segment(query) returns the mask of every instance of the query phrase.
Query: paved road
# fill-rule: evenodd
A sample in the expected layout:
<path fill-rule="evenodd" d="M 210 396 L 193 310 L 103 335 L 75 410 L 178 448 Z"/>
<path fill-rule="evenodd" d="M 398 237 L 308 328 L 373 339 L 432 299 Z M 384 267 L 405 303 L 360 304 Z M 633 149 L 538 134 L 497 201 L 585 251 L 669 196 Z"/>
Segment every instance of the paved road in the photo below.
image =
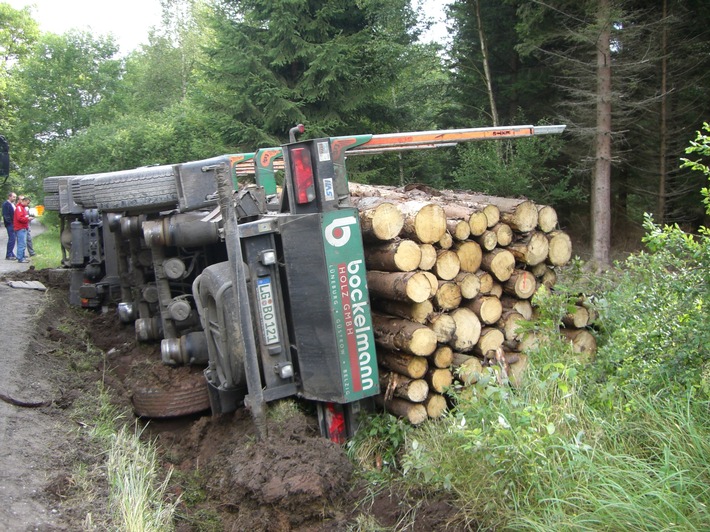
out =
<path fill-rule="evenodd" d="M 48 506 L 42 496 L 44 489 L 56 471 L 54 467 L 58 444 L 67 438 L 48 408 L 21 408 L 0 400 L 0 528 L 7 531 L 50 530 L 64 530 L 61 521 L 61 508 Z M 0 281 L 0 358 L 2 365 L 0 372 L 0 393 L 22 401 L 32 402 L 50 399 L 58 395 L 43 368 L 39 367 L 30 352 L 29 346 L 35 335 L 37 312 L 44 304 L 45 293 L 35 290 L 14 289 Z M 4 226 L 0 231 L 0 276 L 12 280 L 12 273 L 26 271 L 32 263 L 19 264 L 15 261 L 4 261 L 7 236 Z M 33 236 L 41 233 L 44 228 L 36 221 L 31 224 Z"/>
<path fill-rule="evenodd" d="M 4 227 L 0 227 L 0 276 L 4 275 L 9 272 L 22 271 L 28 270 L 31 265 L 31 261 L 27 263 L 20 264 L 15 261 L 8 261 L 4 259 L 8 238 L 6 229 Z M 31 220 L 31 233 L 33 237 L 43 233 L 45 228 L 36 220 Z"/>

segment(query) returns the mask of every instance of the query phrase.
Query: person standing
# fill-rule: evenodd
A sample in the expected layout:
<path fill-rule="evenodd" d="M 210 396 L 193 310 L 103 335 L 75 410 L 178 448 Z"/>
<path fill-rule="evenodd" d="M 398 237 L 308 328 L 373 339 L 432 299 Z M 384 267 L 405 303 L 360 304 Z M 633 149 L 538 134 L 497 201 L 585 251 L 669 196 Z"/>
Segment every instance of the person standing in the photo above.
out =
<path fill-rule="evenodd" d="M 2 214 L 4 223 L 8 236 L 8 240 L 6 254 L 6 260 L 15 260 L 16 258 L 14 251 L 16 241 L 16 237 L 14 229 L 14 219 L 15 203 L 18 196 L 13 192 L 9 192 L 7 199 L 2 206 Z"/>
<path fill-rule="evenodd" d="M 25 257 L 25 253 L 27 242 L 27 234 L 31 217 L 28 210 L 29 198 L 25 196 L 22 201 L 19 201 L 15 208 L 14 215 L 14 230 L 16 234 L 17 242 L 17 261 L 20 263 L 28 262 Z"/>
<path fill-rule="evenodd" d="M 31 230 L 31 221 L 29 226 L 28 226 L 26 242 L 26 249 L 30 257 L 36 256 L 35 250 L 34 252 Z M 28 201 L 26 206 L 28 210 L 28 214 L 30 214 L 30 205 L 31 201 L 28 197 Z M 18 201 L 24 201 L 25 196 L 19 196 Z M 33 216 L 30 217 L 33 218 Z"/>

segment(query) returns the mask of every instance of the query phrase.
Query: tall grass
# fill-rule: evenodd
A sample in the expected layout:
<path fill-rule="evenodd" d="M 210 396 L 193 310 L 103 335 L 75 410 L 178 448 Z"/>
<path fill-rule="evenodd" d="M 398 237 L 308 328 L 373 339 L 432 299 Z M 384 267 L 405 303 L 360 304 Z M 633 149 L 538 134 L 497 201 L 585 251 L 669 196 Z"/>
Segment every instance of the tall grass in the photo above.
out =
<path fill-rule="evenodd" d="M 44 227 L 44 232 L 33 237 L 33 243 L 34 249 L 37 255 L 31 258 L 31 263 L 37 269 L 56 268 L 60 267 L 62 257 L 59 230 L 57 223 L 49 223 L 49 218 L 46 224 L 44 218 L 48 218 L 50 213 L 46 213 L 40 220 Z"/>

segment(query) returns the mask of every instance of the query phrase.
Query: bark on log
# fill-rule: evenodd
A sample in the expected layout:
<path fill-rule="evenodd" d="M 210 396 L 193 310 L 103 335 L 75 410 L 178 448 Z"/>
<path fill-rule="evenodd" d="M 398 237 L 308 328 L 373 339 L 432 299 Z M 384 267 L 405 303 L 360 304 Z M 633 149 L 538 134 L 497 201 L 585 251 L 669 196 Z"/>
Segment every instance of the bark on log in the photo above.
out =
<path fill-rule="evenodd" d="M 433 299 L 435 306 L 440 310 L 446 311 L 447 310 L 452 310 L 458 307 L 462 300 L 462 295 L 459 286 L 453 281 L 444 281 L 440 280 L 438 283 L 439 288 Z"/>
<path fill-rule="evenodd" d="M 460 272 L 461 268 L 460 260 L 458 255 L 456 252 L 449 250 L 439 250 L 437 253 L 437 259 L 432 271 L 438 279 L 445 280 L 451 280 Z"/>
<path fill-rule="evenodd" d="M 404 399 L 394 398 L 388 401 L 384 399 L 381 395 L 374 397 L 377 404 L 385 409 L 393 415 L 406 419 L 413 425 L 419 425 L 428 419 L 426 407 L 421 403 L 413 403 Z"/>
<path fill-rule="evenodd" d="M 410 240 L 399 240 L 391 242 L 375 245 L 365 245 L 364 249 L 367 269 L 392 272 L 397 271 L 405 272 L 412 271 L 418 268 L 421 261 L 421 250 L 419 244 Z"/>
<path fill-rule="evenodd" d="M 489 291 L 488 295 L 500 298 L 503 294 L 503 288 L 502 284 L 495 281 L 494 281 L 490 291 Z"/>
<path fill-rule="evenodd" d="M 553 231 L 547 235 L 549 242 L 549 248 L 547 260 L 548 263 L 554 266 L 563 266 L 570 260 L 572 252 L 572 245 L 570 237 L 562 231 Z"/>
<path fill-rule="evenodd" d="M 436 263 L 437 256 L 437 252 L 435 247 L 431 244 L 420 244 L 421 260 L 420 259 L 419 269 L 421 270 L 428 271 L 432 269 Z"/>
<path fill-rule="evenodd" d="M 386 349 L 393 350 L 399 350 L 414 355 L 424 357 L 434 352 L 437 344 L 436 336 L 433 331 L 424 325 L 400 318 L 392 317 L 372 312 L 373 331 L 376 343 Z"/>
<path fill-rule="evenodd" d="M 449 314 L 453 318 L 455 325 L 455 329 L 453 337 L 450 342 L 451 347 L 456 351 L 461 352 L 466 352 L 471 351 L 480 338 L 481 326 L 480 321 L 474 312 L 464 307 L 460 307 Z"/>
<path fill-rule="evenodd" d="M 447 409 L 447 405 L 446 398 L 442 395 L 431 391 L 423 403 L 426 409 L 428 417 L 432 419 L 436 419 L 442 417 L 445 413 Z"/>
<path fill-rule="evenodd" d="M 454 279 L 458 286 L 461 292 L 461 296 L 466 299 L 473 299 L 480 293 L 481 282 L 478 276 L 473 273 L 463 272 L 462 270 Z"/>
<path fill-rule="evenodd" d="M 494 324 L 499 320 L 502 314 L 502 305 L 499 298 L 491 296 L 481 295 L 466 303 L 462 306 L 473 311 L 482 323 L 487 324 Z"/>
<path fill-rule="evenodd" d="M 497 280 L 503 282 L 509 279 L 513 272 L 515 267 L 515 256 L 507 249 L 497 248 L 483 255 L 481 263 L 481 268 L 489 273 Z"/>
<path fill-rule="evenodd" d="M 503 285 L 504 292 L 520 299 L 530 299 L 534 294 L 537 288 L 537 282 L 533 274 L 529 271 L 516 269 L 508 280 Z"/>
<path fill-rule="evenodd" d="M 432 302 L 428 300 L 419 303 L 396 301 L 392 300 L 380 299 L 373 302 L 373 307 L 377 310 L 384 314 L 388 314 L 413 321 L 417 323 L 423 324 L 430 320 L 434 312 L 434 308 Z"/>
<path fill-rule="evenodd" d="M 474 241 L 467 241 L 459 243 L 455 243 L 454 250 L 459 258 L 460 270 L 464 272 L 474 273 L 480 269 L 482 258 L 482 251 L 480 246 Z"/>
<path fill-rule="evenodd" d="M 438 393 L 443 393 L 453 382 L 453 375 L 449 369 L 433 368 L 429 368 L 423 379 L 428 383 L 430 389 Z"/>
<path fill-rule="evenodd" d="M 450 314 L 442 313 L 431 318 L 429 326 L 431 330 L 435 333 L 438 342 L 444 344 L 452 342 L 456 329 L 456 324 L 454 319 Z"/>
<path fill-rule="evenodd" d="M 374 297 L 393 300 L 420 303 L 430 298 L 432 294 L 431 284 L 428 277 L 422 272 L 417 271 L 411 272 L 384 272 L 371 270 L 373 271 L 367 271 L 367 281 L 370 294 Z"/>
<path fill-rule="evenodd" d="M 358 209 L 362 235 L 365 241 L 386 241 L 396 238 L 400 233 L 402 229 L 404 221 L 403 215 L 397 207 L 390 202 L 375 198 L 362 198 L 358 201 L 353 202 Z"/>
<path fill-rule="evenodd" d="M 429 386 L 425 379 L 413 379 L 395 372 L 387 371 L 380 373 L 380 387 L 386 399 L 390 399 L 393 397 L 399 397 L 415 403 L 420 403 L 424 401 L 429 393 Z"/>
<path fill-rule="evenodd" d="M 421 379 L 425 374 L 428 368 L 428 363 L 426 358 L 396 351 L 388 351 L 379 349 L 378 352 L 378 362 L 387 369 L 413 379 Z"/>
<path fill-rule="evenodd" d="M 453 351 L 450 347 L 445 345 L 440 345 L 434 352 L 434 353 L 428 356 L 427 359 L 429 363 L 429 367 L 440 368 L 444 369 L 450 367 L 452 363 L 453 359 Z"/>
<path fill-rule="evenodd" d="M 548 259 L 549 249 L 549 244 L 547 234 L 537 231 L 535 231 L 518 240 L 511 243 L 507 248 L 514 256 L 517 261 L 532 266 L 543 262 Z"/>

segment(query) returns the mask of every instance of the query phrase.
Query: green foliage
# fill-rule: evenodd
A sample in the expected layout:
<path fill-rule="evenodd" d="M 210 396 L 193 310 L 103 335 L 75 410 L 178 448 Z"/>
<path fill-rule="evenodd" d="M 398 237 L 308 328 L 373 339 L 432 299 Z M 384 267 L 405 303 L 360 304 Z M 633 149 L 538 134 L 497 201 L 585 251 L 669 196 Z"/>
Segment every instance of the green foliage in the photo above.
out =
<path fill-rule="evenodd" d="M 578 188 L 571 185 L 569 175 L 565 175 L 557 166 L 564 139 L 555 135 L 501 141 L 472 143 L 459 147 L 460 165 L 453 173 L 455 186 L 488 194 L 509 197 L 525 196 L 539 203 L 556 205 L 561 202 L 581 201 L 583 194 Z"/>
<path fill-rule="evenodd" d="M 374 471 L 377 476 L 383 473 L 392 473 L 398 469 L 400 456 L 412 428 L 406 421 L 385 413 L 365 418 L 354 438 L 347 443 L 348 455 L 365 470 Z"/>
<path fill-rule="evenodd" d="M 411 40 L 408 30 L 414 23 L 409 3 L 403 0 L 352 3 L 343 0 L 293 1 L 253 0 L 242 2 L 223 0 L 210 22 L 213 39 L 208 47 L 201 91 L 203 102 L 219 125 L 226 141 L 250 149 L 279 144 L 293 125 L 304 122 L 311 137 L 367 131 L 362 127 L 370 120 L 376 120 L 383 108 L 377 101 L 378 95 L 395 79 L 403 49 Z"/>
<path fill-rule="evenodd" d="M 651 216 L 647 214 L 645 218 L 646 235 L 643 240 L 651 252 L 628 257 L 621 272 L 614 272 L 615 287 L 606 293 L 599 306 L 603 334 L 597 359 L 596 378 L 602 385 L 595 393 L 602 404 L 634 408 L 628 397 L 640 392 L 666 396 L 696 388 L 706 395 L 710 392 L 710 329 L 706 326 L 710 321 L 710 233 L 702 227 L 700 235 L 693 236 L 682 231 L 678 225 L 655 225 Z M 687 152 L 706 156 L 710 151 L 709 137 L 700 133 Z M 685 164 L 710 176 L 709 168 L 701 162 L 685 160 Z M 708 210 L 708 188 L 703 193 Z"/>
<path fill-rule="evenodd" d="M 217 133 L 199 110 L 185 102 L 176 104 L 160 113 L 143 114 L 138 116 L 132 114 L 110 122 L 96 124 L 55 147 L 42 163 L 42 175 L 66 175 L 119 170 L 154 164 L 168 164 L 203 159 L 230 152 L 220 141 Z"/>

